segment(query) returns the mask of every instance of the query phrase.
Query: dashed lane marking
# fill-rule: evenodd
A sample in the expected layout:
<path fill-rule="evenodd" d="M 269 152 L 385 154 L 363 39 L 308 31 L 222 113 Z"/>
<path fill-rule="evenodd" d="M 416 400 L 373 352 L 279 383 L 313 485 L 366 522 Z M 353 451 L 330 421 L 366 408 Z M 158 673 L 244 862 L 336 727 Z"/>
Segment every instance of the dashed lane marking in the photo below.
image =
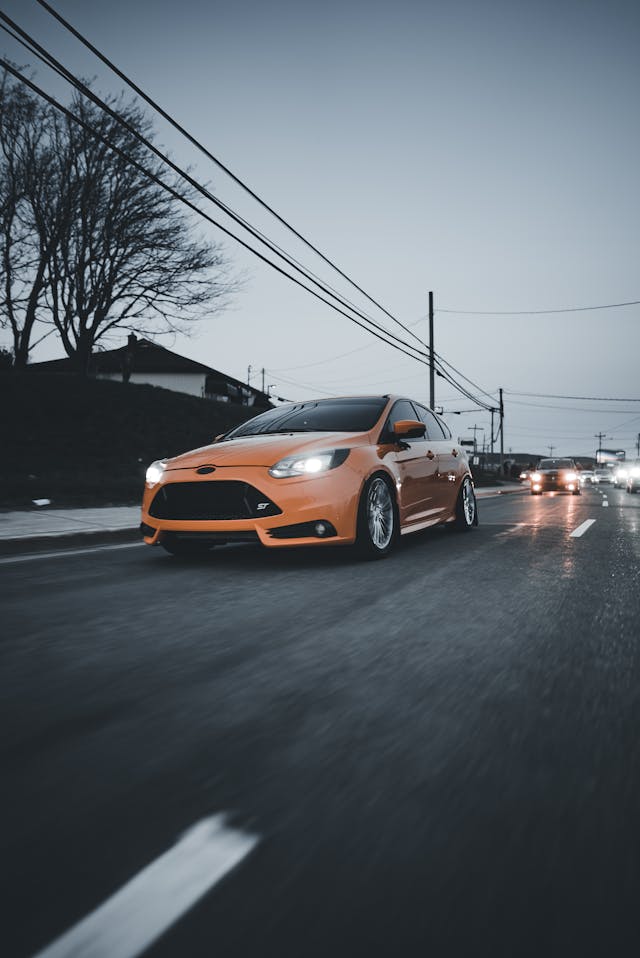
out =
<path fill-rule="evenodd" d="M 588 530 L 595 522 L 595 519 L 588 519 L 570 533 L 570 537 L 580 537 L 584 535 Z"/>
<path fill-rule="evenodd" d="M 520 522 L 515 524 L 511 527 L 501 532 L 496 534 L 495 538 L 505 537 L 509 536 L 521 531 L 529 525 L 528 523 Z"/>
<path fill-rule="evenodd" d="M 202 820 L 191 828 L 175 846 L 145 868 L 104 903 L 34 957 L 41 958 L 134 958 L 142 953 L 232 869 L 238 865 L 253 849 L 259 841 L 257 837 L 226 827 L 223 814 Z"/>

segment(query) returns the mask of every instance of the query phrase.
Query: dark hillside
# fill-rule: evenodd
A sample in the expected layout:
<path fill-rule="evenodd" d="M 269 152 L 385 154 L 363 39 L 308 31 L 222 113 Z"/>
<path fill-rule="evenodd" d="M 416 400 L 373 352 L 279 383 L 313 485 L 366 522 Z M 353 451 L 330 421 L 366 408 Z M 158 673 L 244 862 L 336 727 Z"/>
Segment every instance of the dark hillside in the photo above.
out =
<path fill-rule="evenodd" d="M 3 372 L 0 376 L 0 508 L 28 506 L 34 498 L 50 498 L 54 505 L 86 505 L 135 503 L 140 500 L 145 469 L 150 462 L 206 444 L 216 435 L 257 414 L 260 410 L 197 398 L 150 386 L 84 379 L 74 376 Z"/>

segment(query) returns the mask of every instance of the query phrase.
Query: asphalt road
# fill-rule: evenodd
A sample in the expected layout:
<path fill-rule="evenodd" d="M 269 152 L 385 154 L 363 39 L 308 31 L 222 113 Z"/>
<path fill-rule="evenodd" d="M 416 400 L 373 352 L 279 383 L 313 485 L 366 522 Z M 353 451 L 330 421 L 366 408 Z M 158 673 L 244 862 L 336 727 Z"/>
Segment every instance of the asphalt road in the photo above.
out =
<path fill-rule="evenodd" d="M 360 563 L 348 550 L 271 553 L 247 546 L 226 546 L 205 559 L 184 562 L 143 546 L 122 546 L 0 562 L 3 637 L 0 644 L 2 797 L 2 955 L 32 955 L 73 926 L 174 845 L 193 823 L 225 811 L 228 825 L 256 837 L 255 848 L 150 948 L 148 955 L 159 956 L 509 956 L 638 955 L 640 941 L 640 496 L 592 489 L 580 497 L 515 495 L 480 502 L 480 527 L 465 535 L 438 529 L 404 539 L 396 554 L 384 562 Z M 588 519 L 596 520 L 580 538 L 570 535 Z"/>

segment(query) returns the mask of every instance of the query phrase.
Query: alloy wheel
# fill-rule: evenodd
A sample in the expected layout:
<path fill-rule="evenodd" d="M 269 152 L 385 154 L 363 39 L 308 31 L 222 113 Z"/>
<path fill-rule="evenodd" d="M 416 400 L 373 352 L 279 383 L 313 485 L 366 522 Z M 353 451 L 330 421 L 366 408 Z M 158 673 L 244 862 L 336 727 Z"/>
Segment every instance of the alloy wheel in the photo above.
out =
<path fill-rule="evenodd" d="M 367 500 L 367 521 L 371 542 L 377 550 L 382 551 L 388 547 L 393 536 L 394 528 L 394 509 L 391 494 L 387 483 L 381 478 L 376 478 L 370 485 Z"/>

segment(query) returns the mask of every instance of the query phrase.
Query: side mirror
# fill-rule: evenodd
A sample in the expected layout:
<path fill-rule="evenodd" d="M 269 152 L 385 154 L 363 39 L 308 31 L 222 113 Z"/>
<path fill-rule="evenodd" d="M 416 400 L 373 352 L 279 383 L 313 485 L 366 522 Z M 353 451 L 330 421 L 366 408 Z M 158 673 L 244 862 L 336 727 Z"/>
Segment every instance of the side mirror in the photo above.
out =
<path fill-rule="evenodd" d="M 397 439 L 407 439 L 424 437 L 426 432 L 426 426 L 423 422 L 416 420 L 398 420 L 394 425 L 393 432 Z"/>
<path fill-rule="evenodd" d="M 225 432 L 214 437 L 213 442 L 214 443 L 215 443 L 223 439 L 226 434 Z"/>

